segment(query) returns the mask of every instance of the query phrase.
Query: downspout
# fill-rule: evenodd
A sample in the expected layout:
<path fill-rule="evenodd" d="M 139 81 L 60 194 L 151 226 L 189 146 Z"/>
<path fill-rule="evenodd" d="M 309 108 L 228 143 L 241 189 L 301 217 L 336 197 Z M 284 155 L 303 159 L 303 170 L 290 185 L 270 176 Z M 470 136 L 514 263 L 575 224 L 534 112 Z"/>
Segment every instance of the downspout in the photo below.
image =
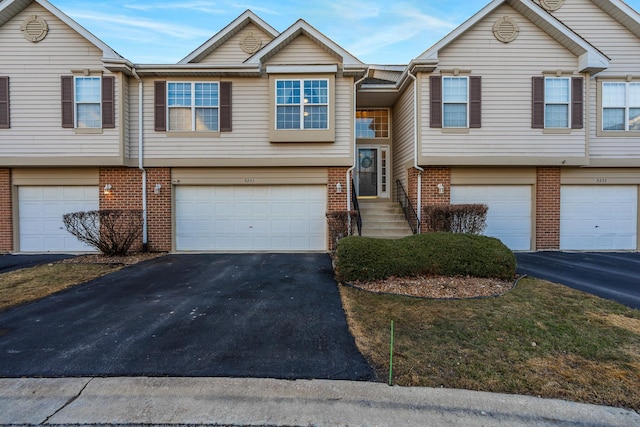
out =
<path fill-rule="evenodd" d="M 422 181 L 422 174 L 425 170 L 418 165 L 418 115 L 418 85 L 416 76 L 412 74 L 410 69 L 408 69 L 408 74 L 412 79 L 414 83 L 414 168 L 418 170 L 417 185 L 417 212 L 416 212 L 418 221 L 417 228 L 417 234 L 420 234 L 421 224 L 421 207 L 422 199 L 421 195 Z"/>
<path fill-rule="evenodd" d="M 347 210 L 351 210 L 351 204 L 352 202 L 351 197 L 352 193 L 350 176 L 353 171 L 357 165 L 357 154 L 356 135 L 357 137 L 356 128 L 356 120 L 357 86 L 368 77 L 369 73 L 369 67 L 367 67 L 366 71 L 363 77 L 354 82 L 353 105 L 354 106 L 353 115 L 354 120 L 353 125 L 353 165 L 348 169 L 346 173 L 347 205 Z"/>
<path fill-rule="evenodd" d="M 142 173 L 141 181 L 142 189 L 142 203 L 143 225 L 142 242 L 143 252 L 148 251 L 147 201 L 147 188 L 146 181 L 147 183 L 146 171 L 143 165 L 143 154 L 144 156 L 143 144 L 143 82 L 137 73 L 135 68 L 132 68 L 132 74 L 138 81 L 139 100 L 138 137 L 138 167 Z"/>

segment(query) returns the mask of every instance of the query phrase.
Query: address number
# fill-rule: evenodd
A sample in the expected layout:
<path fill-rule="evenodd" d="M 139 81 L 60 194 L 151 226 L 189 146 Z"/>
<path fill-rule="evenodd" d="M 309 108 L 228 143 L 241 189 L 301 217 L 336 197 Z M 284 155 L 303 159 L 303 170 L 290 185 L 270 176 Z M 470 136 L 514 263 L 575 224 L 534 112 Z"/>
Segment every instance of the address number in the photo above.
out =
<path fill-rule="evenodd" d="M 596 181 L 596 183 L 600 183 L 602 184 L 607 183 L 607 178 L 597 178 Z"/>
<path fill-rule="evenodd" d="M 247 184 L 253 184 L 255 183 L 255 179 L 253 178 L 246 178 L 245 180 L 244 178 L 244 183 Z"/>

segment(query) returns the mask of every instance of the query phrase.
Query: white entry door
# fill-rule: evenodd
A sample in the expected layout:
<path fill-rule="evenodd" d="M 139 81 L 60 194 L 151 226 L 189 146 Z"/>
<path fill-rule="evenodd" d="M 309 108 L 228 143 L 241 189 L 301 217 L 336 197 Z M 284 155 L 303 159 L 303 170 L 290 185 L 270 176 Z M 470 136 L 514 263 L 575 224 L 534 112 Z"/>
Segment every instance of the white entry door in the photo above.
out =
<path fill-rule="evenodd" d="M 532 208 L 532 187 L 527 185 L 494 185 L 490 186 L 451 186 L 451 204 L 479 203 L 486 204 L 488 208 L 486 223 L 485 235 L 498 238 L 512 250 L 531 250 Z"/>
<path fill-rule="evenodd" d="M 97 210 L 99 206 L 99 195 L 97 186 L 21 186 L 18 190 L 19 230 L 19 251 L 24 252 L 93 252 L 95 249 L 82 243 L 65 229 L 62 218 L 64 214 L 81 211 Z"/>
<path fill-rule="evenodd" d="M 389 189 L 390 172 L 389 155 L 389 146 L 372 146 L 366 147 L 358 146 L 358 159 L 356 167 L 356 173 L 355 186 L 358 197 L 373 197 L 388 198 L 390 194 Z"/>
<path fill-rule="evenodd" d="M 323 251 L 327 249 L 326 207 L 327 188 L 323 185 L 281 185 L 276 186 L 178 186 L 175 191 L 176 197 L 176 250 L 208 251 Z"/>
<path fill-rule="evenodd" d="M 607 185 L 603 186 L 590 186 L 569 185 L 561 187 L 560 249 L 571 250 L 635 250 L 637 246 L 637 225 L 638 221 L 637 210 L 637 187 L 632 185 L 622 186 Z"/>

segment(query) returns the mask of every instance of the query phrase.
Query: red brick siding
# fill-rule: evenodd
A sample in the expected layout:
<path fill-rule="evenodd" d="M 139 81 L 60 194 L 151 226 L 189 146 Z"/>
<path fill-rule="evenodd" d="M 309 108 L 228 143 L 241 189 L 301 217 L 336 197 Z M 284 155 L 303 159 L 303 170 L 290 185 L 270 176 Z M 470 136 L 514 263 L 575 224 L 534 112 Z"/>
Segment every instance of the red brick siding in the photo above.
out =
<path fill-rule="evenodd" d="M 347 198 L 348 192 L 346 176 L 348 168 L 329 168 L 328 171 L 327 196 L 327 212 L 339 211 L 347 209 Z M 327 228 L 327 244 L 329 250 L 334 250 L 332 241 L 328 227 Z M 337 185 L 339 182 L 341 186 L 341 192 L 337 193 Z"/>
<path fill-rule="evenodd" d="M 12 215 L 13 214 L 12 205 L 11 169 L 6 168 L 0 168 L 0 253 L 11 252 L 13 249 L 13 220 Z"/>
<path fill-rule="evenodd" d="M 559 249 L 560 241 L 560 187 L 561 169 L 558 167 L 539 167 L 537 170 L 536 195 L 536 237 L 536 245 L 535 249 L 539 250 L 550 249 Z"/>
<path fill-rule="evenodd" d="M 147 168 L 147 213 L 148 235 L 148 249 L 151 251 L 172 251 L 172 197 L 171 174 L 170 168 Z M 156 195 L 154 191 L 156 184 L 161 184 L 160 193 Z"/>
<path fill-rule="evenodd" d="M 422 174 L 422 206 L 433 204 L 450 204 L 451 169 L 447 167 L 427 167 Z M 421 217 L 423 220 L 421 224 L 421 232 L 428 232 L 424 219 L 424 216 L 421 211 Z M 438 184 L 444 184 L 444 190 L 443 194 L 439 194 Z"/>
<path fill-rule="evenodd" d="M 104 167 L 99 169 L 99 209 L 142 209 L 141 171 L 137 168 L 115 167 Z M 131 251 L 138 251 L 142 250 L 142 238 L 141 238 L 131 246 Z M 110 184 L 112 186 L 109 194 L 104 194 L 103 190 L 106 184 Z"/>

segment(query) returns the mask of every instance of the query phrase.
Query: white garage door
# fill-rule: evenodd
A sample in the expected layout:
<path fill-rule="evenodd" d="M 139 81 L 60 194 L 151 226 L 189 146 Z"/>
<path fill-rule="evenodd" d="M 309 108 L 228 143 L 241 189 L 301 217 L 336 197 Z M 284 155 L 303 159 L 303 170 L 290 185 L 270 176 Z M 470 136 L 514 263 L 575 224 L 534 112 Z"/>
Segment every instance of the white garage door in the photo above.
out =
<path fill-rule="evenodd" d="M 480 203 L 485 204 L 489 207 L 487 215 L 485 235 L 498 238 L 512 250 L 531 250 L 532 192 L 531 186 L 521 186 L 517 185 L 509 186 L 498 185 L 494 186 L 451 186 L 451 204 Z"/>
<path fill-rule="evenodd" d="M 635 250 L 637 233 L 637 186 L 562 186 L 561 191 L 560 249 L 571 250 Z"/>
<path fill-rule="evenodd" d="M 326 250 L 326 186 L 318 185 L 285 185 L 281 186 L 176 186 L 176 250 L 253 251 L 297 251 Z"/>
<path fill-rule="evenodd" d="M 96 186 L 22 186 L 18 188 L 19 230 L 19 236 L 20 252 L 93 252 L 95 249 L 82 243 L 75 237 L 66 231 L 62 218 L 63 214 L 81 211 L 96 210 L 99 206 L 99 194 Z"/>

